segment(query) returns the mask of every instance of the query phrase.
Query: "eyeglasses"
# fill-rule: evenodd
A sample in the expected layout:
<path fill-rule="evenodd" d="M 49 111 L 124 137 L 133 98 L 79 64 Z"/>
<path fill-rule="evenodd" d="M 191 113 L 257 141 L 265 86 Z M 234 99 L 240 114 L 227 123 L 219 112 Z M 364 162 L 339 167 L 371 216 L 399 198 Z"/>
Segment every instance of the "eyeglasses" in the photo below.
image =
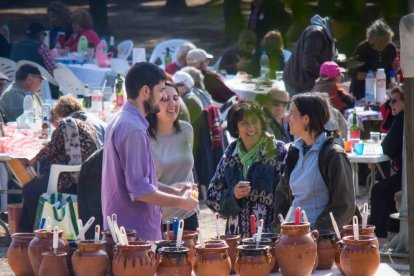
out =
<path fill-rule="evenodd" d="M 289 104 L 289 102 L 280 101 L 275 99 L 272 99 L 271 102 L 273 106 L 278 107 L 280 106 L 283 107 L 287 108 Z"/>

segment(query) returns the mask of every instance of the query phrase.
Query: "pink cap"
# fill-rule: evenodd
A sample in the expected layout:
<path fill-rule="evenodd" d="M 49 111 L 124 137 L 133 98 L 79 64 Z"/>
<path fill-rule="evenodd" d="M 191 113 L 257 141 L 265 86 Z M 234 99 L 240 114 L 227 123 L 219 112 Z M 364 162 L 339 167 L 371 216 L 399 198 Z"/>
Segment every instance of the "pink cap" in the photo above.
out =
<path fill-rule="evenodd" d="M 342 72 L 345 72 L 345 69 L 340 67 L 336 62 L 332 61 L 327 61 L 329 62 L 325 62 L 321 65 L 319 74 L 321 77 L 325 77 L 329 79 L 332 79 Z"/>

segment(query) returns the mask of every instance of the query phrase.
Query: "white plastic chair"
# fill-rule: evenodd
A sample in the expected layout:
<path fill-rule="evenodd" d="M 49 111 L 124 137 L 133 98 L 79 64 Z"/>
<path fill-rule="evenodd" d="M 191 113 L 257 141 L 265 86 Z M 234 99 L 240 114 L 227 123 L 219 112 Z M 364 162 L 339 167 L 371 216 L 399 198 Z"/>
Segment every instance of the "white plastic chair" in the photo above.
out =
<path fill-rule="evenodd" d="M 117 49 L 118 54 L 117 57 L 119 59 L 127 60 L 130 55 L 131 55 L 132 51 L 134 45 L 132 40 L 125 40 L 118 44 Z"/>
<path fill-rule="evenodd" d="M 17 69 L 17 63 L 14 61 L 13 60 L 1 57 L 0 58 L 0 72 L 1 72 L 7 76 L 11 81 L 14 81 L 15 79 L 15 73 Z"/>
<path fill-rule="evenodd" d="M 155 63 L 158 58 L 160 59 L 161 63 L 160 67 L 165 68 L 166 64 L 165 63 L 165 58 L 167 46 L 169 49 L 170 55 L 172 61 L 176 61 L 176 57 L 175 53 L 178 47 L 181 45 L 190 41 L 182 39 L 170 39 L 172 40 L 167 40 L 160 43 L 153 49 L 149 62 L 154 63 Z"/>
<path fill-rule="evenodd" d="M 64 165 L 53 164 L 51 167 L 48 183 L 47 193 L 49 194 L 56 193 L 58 192 L 57 188 L 58 180 L 60 173 L 65 172 L 80 172 L 81 168 L 81 165 Z"/>
<path fill-rule="evenodd" d="M 29 64 L 37 67 L 41 73 L 41 75 L 45 77 L 49 83 L 53 84 L 54 85 L 58 85 L 58 84 L 54 78 L 44 67 L 37 63 L 31 61 L 25 60 L 19 60 L 17 63 L 17 69 L 18 69 L 24 64 Z"/>
<path fill-rule="evenodd" d="M 79 95 L 85 95 L 86 88 L 84 84 L 67 68 L 62 66 L 60 66 L 53 71 L 54 76 L 59 86 L 60 90 L 64 95 L 68 94 Z"/>

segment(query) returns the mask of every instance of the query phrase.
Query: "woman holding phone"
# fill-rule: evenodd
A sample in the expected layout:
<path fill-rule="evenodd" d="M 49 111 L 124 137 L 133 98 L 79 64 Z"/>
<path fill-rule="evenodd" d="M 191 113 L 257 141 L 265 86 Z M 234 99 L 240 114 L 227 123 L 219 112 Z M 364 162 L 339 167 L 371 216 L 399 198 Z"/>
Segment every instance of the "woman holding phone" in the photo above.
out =
<path fill-rule="evenodd" d="M 240 234 L 243 238 L 251 235 L 250 216 L 254 215 L 256 220 L 264 219 L 263 232 L 270 232 L 272 221 L 274 192 L 284 169 L 284 162 L 286 151 L 284 143 L 277 140 L 266 132 L 266 126 L 260 106 L 250 101 L 241 101 L 233 106 L 229 111 L 227 116 L 228 130 L 233 137 L 237 139 L 228 146 L 222 158 L 210 183 L 207 194 L 207 204 L 210 209 L 227 219 L 225 235 Z"/>

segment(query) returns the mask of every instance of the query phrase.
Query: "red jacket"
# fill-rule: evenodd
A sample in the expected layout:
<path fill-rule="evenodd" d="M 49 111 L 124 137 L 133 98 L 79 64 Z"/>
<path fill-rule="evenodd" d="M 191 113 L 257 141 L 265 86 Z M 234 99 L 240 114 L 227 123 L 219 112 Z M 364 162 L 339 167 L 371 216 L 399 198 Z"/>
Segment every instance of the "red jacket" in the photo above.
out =
<path fill-rule="evenodd" d="M 96 32 L 92 29 L 87 29 L 77 33 L 72 33 L 72 34 L 68 40 L 66 41 L 64 46 L 70 48 L 70 52 L 76 52 L 77 50 L 78 42 L 81 36 L 85 36 L 89 45 L 89 43 L 93 44 L 94 48 L 99 44 L 100 40 Z"/>

